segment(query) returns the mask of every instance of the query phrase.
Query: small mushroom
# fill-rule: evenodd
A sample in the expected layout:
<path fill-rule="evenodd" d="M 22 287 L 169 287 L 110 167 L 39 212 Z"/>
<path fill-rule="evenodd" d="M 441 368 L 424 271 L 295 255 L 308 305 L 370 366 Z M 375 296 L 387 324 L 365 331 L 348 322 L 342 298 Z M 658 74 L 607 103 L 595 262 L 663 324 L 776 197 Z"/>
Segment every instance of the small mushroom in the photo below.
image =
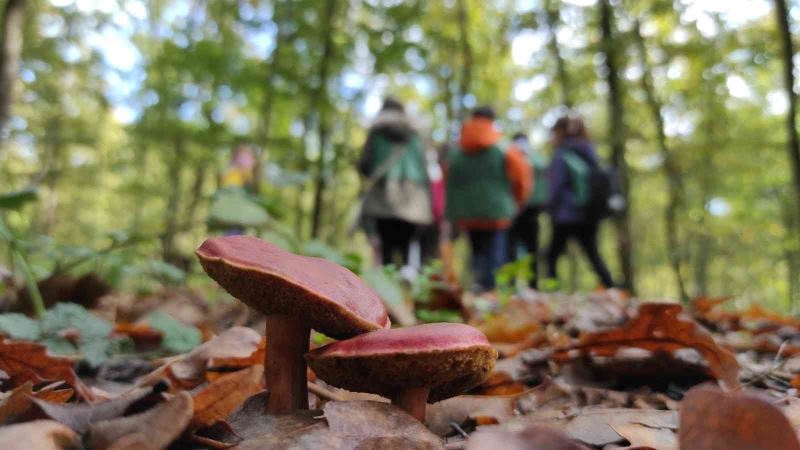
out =
<path fill-rule="evenodd" d="M 468 325 L 451 323 L 437 323 L 394 329 L 380 330 L 360 335 L 350 339 L 333 343 L 308 353 L 306 358 L 317 376 L 331 385 L 353 391 L 373 393 L 384 396 L 419 420 L 424 421 L 427 402 L 432 403 L 458 395 L 481 383 L 491 373 L 498 355 L 482 332 Z"/>
<path fill-rule="evenodd" d="M 310 329 L 314 329 L 328 336 L 341 339 L 390 326 L 386 310 L 379 296 L 352 272 L 339 265 L 324 259 L 295 255 L 267 242 L 251 236 L 210 237 L 195 252 L 208 275 L 232 295 L 254 309 L 266 315 L 266 342 L 265 379 L 270 395 L 267 404 L 267 412 L 274 414 L 282 414 L 294 410 L 308 408 L 306 362 L 303 355 L 309 350 Z"/>

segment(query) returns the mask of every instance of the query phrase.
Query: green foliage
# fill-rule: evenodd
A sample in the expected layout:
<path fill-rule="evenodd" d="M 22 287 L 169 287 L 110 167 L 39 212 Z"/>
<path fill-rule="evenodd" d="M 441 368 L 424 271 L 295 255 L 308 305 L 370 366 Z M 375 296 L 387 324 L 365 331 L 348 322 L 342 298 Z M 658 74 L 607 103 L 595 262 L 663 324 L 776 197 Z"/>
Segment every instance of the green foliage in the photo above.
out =
<path fill-rule="evenodd" d="M 394 266 L 389 266 L 369 268 L 361 274 L 361 278 L 371 287 L 375 290 L 382 299 L 387 303 L 397 305 L 402 305 L 405 301 L 405 291 L 397 270 Z"/>
<path fill-rule="evenodd" d="M 516 292 L 527 287 L 534 274 L 532 273 L 531 262 L 532 258 L 529 254 L 524 257 L 516 260 L 516 261 L 505 264 L 495 273 L 496 287 L 502 301 L 506 301 Z"/>
<path fill-rule="evenodd" d="M 155 312 L 148 316 L 147 321 L 150 326 L 163 333 L 163 338 L 161 343 L 161 347 L 171 353 L 183 353 L 188 352 L 202 343 L 202 336 L 200 332 L 197 328 L 184 325 L 167 314 L 160 312 Z"/>
<path fill-rule="evenodd" d="M 26 204 L 35 201 L 38 197 L 38 190 L 35 188 L 27 188 L 22 190 L 8 193 L 0 194 L 0 209 L 6 209 L 15 210 L 19 209 Z"/>
<path fill-rule="evenodd" d="M 126 339 L 111 338 L 112 324 L 92 314 L 80 305 L 69 303 L 60 303 L 45 312 L 41 319 L 37 321 L 17 313 L 0 314 L 0 333 L 15 339 L 35 341 L 44 344 L 50 353 L 57 355 L 78 356 L 92 367 L 97 367 L 124 348 Z"/>

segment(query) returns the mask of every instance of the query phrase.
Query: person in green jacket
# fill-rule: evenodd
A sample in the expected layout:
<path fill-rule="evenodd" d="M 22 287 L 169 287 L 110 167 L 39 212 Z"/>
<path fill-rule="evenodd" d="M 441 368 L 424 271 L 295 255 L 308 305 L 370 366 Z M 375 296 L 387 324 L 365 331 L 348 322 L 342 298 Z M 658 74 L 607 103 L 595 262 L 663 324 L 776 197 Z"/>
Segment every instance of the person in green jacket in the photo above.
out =
<path fill-rule="evenodd" d="M 358 164 L 359 171 L 366 179 L 367 190 L 361 213 L 363 222 L 376 231 L 379 239 L 381 264 L 397 263 L 407 265 L 409 261 L 409 247 L 418 228 L 432 224 L 433 219 L 426 159 L 422 142 L 400 102 L 388 97 L 371 127 Z"/>
<path fill-rule="evenodd" d="M 527 254 L 531 256 L 531 263 L 532 277 L 528 285 L 533 289 L 538 289 L 539 271 L 538 267 L 540 226 L 539 217 L 548 198 L 547 185 L 547 163 L 545 157 L 539 152 L 531 147 L 526 134 L 519 132 L 512 137 L 512 143 L 510 151 L 516 151 L 523 155 L 531 168 L 533 177 L 533 188 L 530 196 L 520 212 L 515 218 L 509 230 L 508 246 L 508 259 L 510 263 L 517 260 L 520 246 L 523 246 Z"/>

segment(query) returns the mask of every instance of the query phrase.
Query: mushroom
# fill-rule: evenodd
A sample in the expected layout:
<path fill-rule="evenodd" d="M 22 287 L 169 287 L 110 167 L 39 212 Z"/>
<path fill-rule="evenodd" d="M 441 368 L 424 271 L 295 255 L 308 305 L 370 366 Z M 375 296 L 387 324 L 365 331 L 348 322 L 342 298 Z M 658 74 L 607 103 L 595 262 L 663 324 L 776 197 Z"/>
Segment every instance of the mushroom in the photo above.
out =
<path fill-rule="evenodd" d="M 307 388 L 307 368 L 304 355 L 309 349 L 310 329 L 314 329 L 328 336 L 341 339 L 390 326 L 386 310 L 379 296 L 352 272 L 339 265 L 324 259 L 296 255 L 250 235 L 208 238 L 195 252 L 208 275 L 232 295 L 254 309 L 266 315 L 266 338 L 265 381 L 270 394 L 267 404 L 267 413 L 281 414 L 298 409 L 308 409 Z"/>
<path fill-rule="evenodd" d="M 422 422 L 425 418 L 426 404 L 446 399 L 462 393 L 479 384 L 491 373 L 498 355 L 482 332 L 468 325 L 451 323 L 439 323 L 370 332 L 344 341 L 339 341 L 317 349 L 307 354 L 306 358 L 317 377 L 334 386 L 353 391 L 368 392 L 384 396 Z"/>

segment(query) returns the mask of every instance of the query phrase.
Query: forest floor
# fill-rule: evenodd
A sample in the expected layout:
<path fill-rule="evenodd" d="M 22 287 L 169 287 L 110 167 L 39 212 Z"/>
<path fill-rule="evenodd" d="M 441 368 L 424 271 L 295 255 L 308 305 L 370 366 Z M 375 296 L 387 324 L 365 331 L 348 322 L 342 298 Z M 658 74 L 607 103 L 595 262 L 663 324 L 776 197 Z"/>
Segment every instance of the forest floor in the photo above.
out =
<path fill-rule="evenodd" d="M 501 355 L 489 380 L 467 394 L 429 405 L 424 425 L 377 396 L 338 390 L 309 374 L 310 412 L 268 417 L 264 412 L 263 369 L 264 352 L 263 319 L 237 302 L 209 302 L 202 294 L 181 288 L 170 288 L 149 296 L 110 294 L 88 308 L 56 305 L 56 313 L 38 322 L 8 314 L 0 316 L 0 434 L 0 449 L 87 449 L 316 448 L 369 448 L 526 449 L 800 449 L 796 432 L 800 427 L 800 320 L 771 313 L 756 306 L 736 312 L 726 299 L 699 298 L 688 305 L 642 302 L 612 291 L 576 296 L 525 291 L 504 302 L 466 295 L 461 300 L 461 315 L 485 333 Z M 105 359 L 95 349 L 121 338 L 134 346 Z M 74 345 L 83 356 L 54 356 L 46 351 L 57 342 Z M 323 343 L 323 337 L 314 336 L 312 346 Z M 90 339 L 98 328 L 101 340 Z M 85 360 L 95 351 L 94 364 Z"/>

